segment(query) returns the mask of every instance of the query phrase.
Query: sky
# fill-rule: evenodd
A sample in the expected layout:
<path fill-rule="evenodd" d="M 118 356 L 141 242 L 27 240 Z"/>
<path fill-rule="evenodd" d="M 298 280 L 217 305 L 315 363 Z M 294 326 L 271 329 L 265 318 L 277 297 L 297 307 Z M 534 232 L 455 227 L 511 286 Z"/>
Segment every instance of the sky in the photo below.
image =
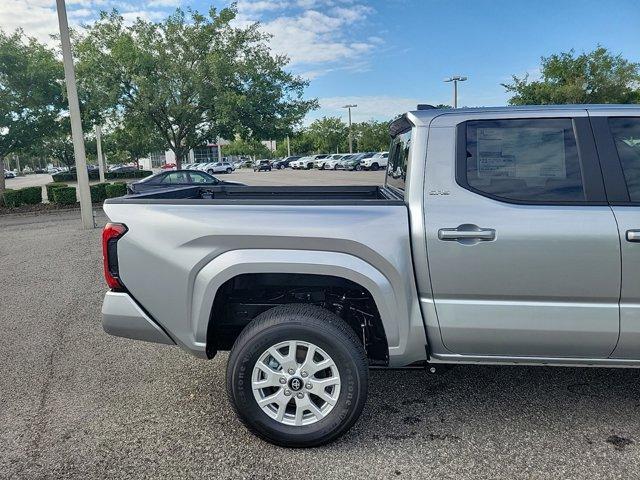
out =
<path fill-rule="evenodd" d="M 290 59 L 289 70 L 311 81 L 305 96 L 319 99 L 321 108 L 307 115 L 305 124 L 319 117 L 332 115 L 346 117 L 345 104 L 358 104 L 352 113 L 354 121 L 374 119 L 387 120 L 422 103 L 452 104 L 452 85 L 442 81 L 450 75 L 464 75 L 469 79 L 460 85 L 458 103 L 462 106 L 490 106 L 507 104 L 509 96 L 500 84 L 510 81 L 512 75 L 538 77 L 540 57 L 573 49 L 577 52 L 589 51 L 600 45 L 632 61 L 640 62 L 640 2 L 636 0 L 353 0 L 237 0 L 238 23 L 259 21 L 265 31 L 273 35 L 271 45 L 274 52 L 286 54 Z M 92 22 L 102 10 L 118 9 L 129 22 L 139 17 L 155 21 L 161 20 L 178 7 L 206 12 L 212 5 L 219 8 L 230 5 L 227 0 L 67 0 L 69 20 L 73 27 Z M 28 34 L 53 45 L 50 35 L 56 33 L 58 28 L 54 0 L 0 0 L 0 28 L 9 31 L 21 27 Z"/>

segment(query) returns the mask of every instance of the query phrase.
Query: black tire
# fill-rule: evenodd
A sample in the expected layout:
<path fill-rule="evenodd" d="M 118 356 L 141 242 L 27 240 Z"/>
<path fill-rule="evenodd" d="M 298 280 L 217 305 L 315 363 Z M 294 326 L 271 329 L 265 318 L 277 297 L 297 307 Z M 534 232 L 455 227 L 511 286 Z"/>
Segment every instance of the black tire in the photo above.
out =
<path fill-rule="evenodd" d="M 362 170 L 362 166 L 360 165 L 356 165 L 354 169 L 357 171 L 361 171 Z"/>
<path fill-rule="evenodd" d="M 280 165 L 279 164 L 278 169 L 283 170 L 281 169 L 285 169 L 285 166 L 284 165 Z"/>
<path fill-rule="evenodd" d="M 375 171 L 376 171 L 380 168 L 379 167 L 378 163 L 373 163 L 370 168 L 370 170 Z"/>
<path fill-rule="evenodd" d="M 226 171 L 227 174 L 231 174 L 233 170 L 231 168 L 227 168 Z"/>
<path fill-rule="evenodd" d="M 209 169 L 208 171 L 207 169 L 207 173 L 211 174 L 212 175 L 215 173 L 213 169 Z"/>
<path fill-rule="evenodd" d="M 335 314 L 317 306 L 305 304 L 292 304 L 275 307 L 259 315 L 245 328 L 237 339 L 229 356 L 226 381 L 227 393 L 234 410 L 244 425 L 252 432 L 268 442 L 285 447 L 314 447 L 333 441 L 348 431 L 358 419 L 366 401 L 368 385 L 368 362 L 363 346 L 353 330 Z M 269 348 L 286 340 L 299 340 L 312 343 L 325 351 L 334 361 L 339 373 L 341 384 L 339 396 L 333 409 L 322 419 L 312 424 L 300 426 L 286 425 L 273 419 L 262 410 L 254 398 L 251 381 L 252 373 L 258 359 Z"/>

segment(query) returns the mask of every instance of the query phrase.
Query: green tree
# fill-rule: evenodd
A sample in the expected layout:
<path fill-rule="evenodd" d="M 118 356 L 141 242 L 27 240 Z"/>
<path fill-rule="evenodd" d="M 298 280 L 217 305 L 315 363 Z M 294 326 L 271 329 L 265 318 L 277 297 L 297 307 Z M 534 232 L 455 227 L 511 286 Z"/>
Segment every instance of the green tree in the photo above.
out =
<path fill-rule="evenodd" d="M 129 115 L 124 118 L 121 124 L 107 135 L 104 143 L 106 148 L 105 151 L 109 151 L 109 158 L 114 157 L 120 159 L 124 158 L 126 161 L 135 162 L 139 167 L 139 160 L 145 157 L 152 152 L 163 149 L 166 143 L 155 127 L 151 125 L 138 116 Z"/>
<path fill-rule="evenodd" d="M 206 16 L 194 11 L 188 17 L 179 9 L 164 21 L 156 23 L 139 19 L 131 26 L 126 25 L 122 16 L 115 11 L 109 14 L 103 12 L 99 20 L 85 29 L 85 34 L 75 45 L 79 72 L 83 73 L 83 87 L 100 98 L 93 103 L 103 106 L 110 104 L 127 113 L 134 113 L 153 125 L 164 139 L 168 148 L 174 151 L 178 167 L 191 148 L 219 138 L 233 138 L 237 132 L 244 138 L 280 138 L 289 132 L 318 102 L 302 98 L 307 82 L 284 70 L 288 62 L 286 57 L 272 54 L 268 45 L 269 37 L 260 31 L 258 23 L 243 27 L 234 26 L 235 10 L 234 6 L 217 11 L 213 7 Z"/>
<path fill-rule="evenodd" d="M 348 141 L 348 126 L 338 117 L 323 117 L 312 122 L 306 130 L 306 133 L 310 138 L 313 143 L 315 152 L 328 153 L 333 153 L 346 150 Z"/>
<path fill-rule="evenodd" d="M 600 46 L 591 52 L 575 56 L 574 50 L 541 58 L 541 80 L 530 81 L 527 74 L 521 78 L 512 75 L 513 82 L 509 84 L 501 84 L 513 95 L 508 102 L 513 105 L 539 104 L 634 103 L 640 102 L 640 64 L 631 62 L 619 55 L 614 55 L 605 48 Z"/>
<path fill-rule="evenodd" d="M 379 151 L 386 150 L 389 146 L 390 139 L 389 128 L 389 122 L 383 122 L 372 120 L 371 121 L 358 123 L 352 125 L 353 129 L 355 143 L 357 151 L 363 152 L 368 151 Z"/>
<path fill-rule="evenodd" d="M 237 138 L 228 144 L 222 147 L 222 151 L 224 155 L 239 156 L 247 155 L 252 157 L 269 158 L 272 154 L 270 150 L 263 144 L 260 141 L 251 139 L 247 140 L 241 138 Z"/>
<path fill-rule="evenodd" d="M 62 87 L 64 75 L 61 62 L 56 58 L 52 50 L 32 38 L 27 38 L 20 29 L 12 34 L 7 34 L 0 30 L 0 172 L 4 172 L 4 158 L 11 154 L 28 148 L 34 144 L 38 143 L 55 128 L 56 120 L 62 111 L 64 103 Z M 5 189 L 4 175 L 0 175 L 0 193 Z"/>

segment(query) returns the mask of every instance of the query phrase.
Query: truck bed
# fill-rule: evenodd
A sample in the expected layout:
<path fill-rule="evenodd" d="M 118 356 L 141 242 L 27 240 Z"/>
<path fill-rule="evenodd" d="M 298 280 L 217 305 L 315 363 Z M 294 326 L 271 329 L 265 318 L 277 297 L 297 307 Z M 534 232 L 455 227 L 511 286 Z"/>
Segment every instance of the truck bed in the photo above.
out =
<path fill-rule="evenodd" d="M 217 186 L 178 187 L 109 199 L 104 203 L 119 204 L 223 204 L 231 203 L 238 204 L 254 204 L 258 203 L 275 204 L 310 204 L 364 204 L 373 203 L 377 205 L 384 204 L 403 204 L 402 199 L 391 190 L 381 186 L 239 186 L 221 185 Z"/>

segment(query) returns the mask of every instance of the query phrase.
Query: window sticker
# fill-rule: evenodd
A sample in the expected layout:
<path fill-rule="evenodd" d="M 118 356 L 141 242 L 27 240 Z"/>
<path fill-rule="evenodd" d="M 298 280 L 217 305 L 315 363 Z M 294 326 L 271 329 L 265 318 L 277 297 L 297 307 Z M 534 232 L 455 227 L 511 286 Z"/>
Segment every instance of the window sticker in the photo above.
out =
<path fill-rule="evenodd" d="M 546 128 L 525 127 L 521 128 L 477 128 L 477 171 L 478 177 L 493 178 L 497 177 L 506 178 L 558 178 L 562 179 L 566 178 L 564 129 Z"/>

